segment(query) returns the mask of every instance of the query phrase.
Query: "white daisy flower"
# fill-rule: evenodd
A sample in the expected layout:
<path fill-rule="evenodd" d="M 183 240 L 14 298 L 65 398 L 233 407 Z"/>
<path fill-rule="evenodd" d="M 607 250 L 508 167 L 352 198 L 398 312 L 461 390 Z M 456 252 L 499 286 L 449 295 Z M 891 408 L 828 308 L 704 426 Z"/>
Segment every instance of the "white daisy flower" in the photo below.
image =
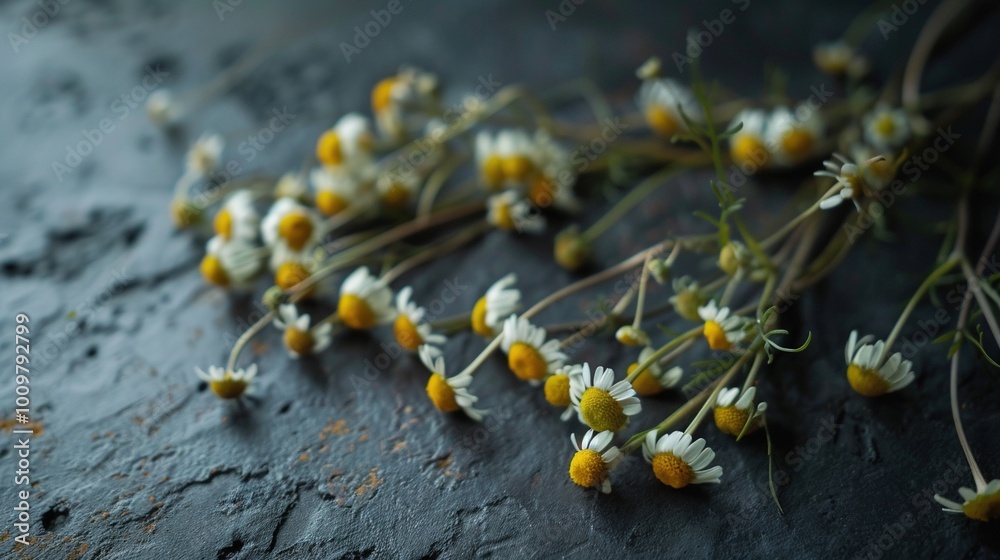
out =
<path fill-rule="evenodd" d="M 741 393 L 740 387 L 721 389 L 717 397 L 713 412 L 716 425 L 722 432 L 734 436 L 739 436 L 749 421 L 750 425 L 746 429 L 747 434 L 751 433 L 761 426 L 760 416 L 767 408 L 766 403 L 761 402 L 754 408 L 754 400 L 757 387 L 751 387 Z"/>
<path fill-rule="evenodd" d="M 230 195 L 216 214 L 213 223 L 213 229 L 217 235 L 228 241 L 235 238 L 251 242 L 255 241 L 257 237 L 260 218 L 254 206 L 253 196 L 248 190 L 241 190 Z"/>
<path fill-rule="evenodd" d="M 369 160 L 373 142 L 373 136 L 368 118 L 358 113 L 350 113 L 345 115 L 336 123 L 334 127 L 324 132 L 317 141 L 316 150 L 316 158 L 324 165 L 334 167 L 342 165 L 364 164 Z"/>
<path fill-rule="evenodd" d="M 657 429 L 647 432 L 643 447 L 643 456 L 652 466 L 654 474 L 661 482 L 676 489 L 682 488 L 690 484 L 719 483 L 723 472 L 722 466 L 707 467 L 715 457 L 714 451 L 707 447 L 705 440 L 701 438 L 692 442 L 692 436 L 680 431 L 675 431 L 657 439 Z"/>
<path fill-rule="evenodd" d="M 698 310 L 706 301 L 706 297 L 701 291 L 699 283 L 689 276 L 683 276 L 672 281 L 672 287 L 675 295 L 669 297 L 669 302 L 680 316 L 688 320 L 695 321 L 700 319 Z"/>
<path fill-rule="evenodd" d="M 442 345 L 446 340 L 446 336 L 439 334 L 433 334 L 431 326 L 424 321 L 426 313 L 425 309 L 416 305 L 411 299 L 413 288 L 407 285 L 396 294 L 396 317 L 393 327 L 395 337 L 400 346 L 411 351 L 417 350 L 421 345 Z"/>
<path fill-rule="evenodd" d="M 273 324 L 284 332 L 283 342 L 291 358 L 296 359 L 303 355 L 318 354 L 327 348 L 332 340 L 332 324 L 324 322 L 310 329 L 311 320 L 310 315 L 306 314 L 299 315 L 296 306 L 292 304 L 279 305 L 279 317 L 273 320 Z"/>
<path fill-rule="evenodd" d="M 951 513 L 963 513 L 969 518 L 985 522 L 1000 518 L 1000 479 L 992 479 L 980 493 L 969 488 L 959 487 L 959 493 L 964 502 L 960 503 L 947 499 L 935 493 L 934 499 L 943 506 L 943 511 Z"/>
<path fill-rule="evenodd" d="M 865 396 L 872 397 L 899 390 L 910 384 L 915 378 L 912 368 L 912 362 L 903 359 L 900 352 L 893 353 L 880 368 L 885 347 L 884 341 L 878 340 L 873 344 L 867 343 L 875 337 L 868 335 L 859 340 L 856 331 L 852 331 L 845 349 L 845 357 L 848 366 L 847 375 L 850 384 L 855 391 Z"/>
<path fill-rule="evenodd" d="M 889 185 L 896 175 L 896 166 L 891 152 L 880 154 L 863 144 L 854 144 L 850 150 L 854 162 L 864 162 L 859 165 L 864 185 L 873 191 L 880 191 Z"/>
<path fill-rule="evenodd" d="M 478 334 L 485 337 L 491 337 L 496 336 L 496 327 L 519 308 L 521 294 L 519 290 L 512 288 L 517 278 L 514 273 L 510 273 L 496 282 L 487 290 L 485 295 L 475 303 L 471 316 L 472 329 Z"/>
<path fill-rule="evenodd" d="M 565 421 L 572 417 L 576 411 L 571 401 L 570 390 L 572 379 L 582 376 L 583 369 L 581 365 L 567 365 L 559 368 L 551 375 L 546 378 L 544 386 L 544 393 L 546 401 L 553 406 L 565 409 L 561 416 L 561 420 Z"/>
<path fill-rule="evenodd" d="M 207 176 L 218 168 L 221 156 L 225 143 L 222 137 L 217 134 L 205 133 L 192 145 L 186 155 L 186 163 L 187 173 L 198 176 Z"/>
<path fill-rule="evenodd" d="M 767 165 L 771 157 L 767 147 L 765 134 L 767 130 L 768 118 L 766 113 L 759 109 L 745 109 L 735 117 L 729 128 L 732 128 L 741 123 L 743 127 L 729 138 L 730 155 L 734 162 L 748 173 L 752 173 Z"/>
<path fill-rule="evenodd" d="M 531 138 L 523 130 L 505 129 L 493 136 L 489 132 L 483 131 L 476 135 L 475 146 L 476 160 L 483 183 L 490 190 L 498 190 L 503 187 L 522 187 L 535 169 L 532 157 L 534 148 Z"/>
<path fill-rule="evenodd" d="M 682 368 L 677 366 L 664 370 L 657 360 L 649 367 L 641 372 L 632 382 L 633 387 L 639 396 L 653 396 L 675 386 L 683 374 Z M 652 348 L 647 346 L 640 352 L 637 362 L 630 364 L 627 370 L 627 374 L 631 374 L 639 365 L 651 357 L 656 351 Z"/>
<path fill-rule="evenodd" d="M 275 202 L 261 223 L 261 231 L 264 242 L 272 249 L 271 265 L 272 269 L 277 269 L 286 262 L 300 262 L 310 259 L 312 250 L 322 237 L 322 223 L 314 211 L 291 198 L 282 198 Z"/>
<path fill-rule="evenodd" d="M 479 398 L 471 394 L 467 388 L 472 380 L 471 372 L 465 372 L 450 378 L 446 377 L 445 363 L 441 352 L 438 348 L 427 345 L 421 345 L 418 351 L 422 362 L 432 373 L 426 386 L 426 392 L 436 408 L 444 412 L 454 412 L 460 408 L 467 416 L 476 421 L 481 421 L 487 411 L 474 408 L 473 406 Z"/>
<path fill-rule="evenodd" d="M 374 164 L 349 167 L 320 167 L 313 169 L 310 173 L 310 181 L 315 191 L 315 203 L 318 210 L 326 216 L 333 216 L 348 208 L 352 208 L 362 213 L 376 209 L 378 199 L 373 186 L 372 178 L 375 174 Z"/>
<path fill-rule="evenodd" d="M 663 137 L 670 138 L 676 134 L 685 131 L 687 127 L 681 114 L 681 110 L 690 119 L 695 122 L 700 122 L 703 118 L 702 110 L 691 90 L 672 79 L 661 78 L 644 80 L 637 97 L 637 103 L 645 118 L 648 125 L 657 133 Z"/>
<path fill-rule="evenodd" d="M 823 162 L 825 170 L 814 172 L 814 176 L 822 176 L 832 178 L 836 180 L 835 186 L 840 186 L 841 190 L 835 194 L 821 201 L 820 208 L 825 209 L 833 208 L 848 200 L 852 201 L 860 212 L 860 199 L 864 193 L 863 179 L 858 165 L 852 162 L 840 154 L 834 153 L 834 157 L 840 161 L 827 160 Z"/>
<path fill-rule="evenodd" d="M 356 330 L 368 330 L 380 324 L 388 323 L 395 318 L 395 309 L 392 304 L 392 290 L 381 280 L 371 275 L 366 267 L 361 267 L 356 270 L 344 280 L 341 289 L 337 312 L 340 319 L 347 327 Z"/>
<path fill-rule="evenodd" d="M 276 182 L 273 195 L 274 199 L 289 198 L 301 201 L 307 200 L 309 195 L 308 184 L 303 174 L 298 172 L 289 172 L 282 175 Z"/>
<path fill-rule="evenodd" d="M 814 155 L 821 141 L 824 129 L 823 122 L 818 111 L 801 104 L 794 112 L 788 108 L 782 107 L 775 109 L 772 113 L 767 129 L 766 143 L 773 155 L 773 162 L 779 165 L 788 166 L 800 163 Z M 806 115 L 802 120 L 798 117 Z"/>
<path fill-rule="evenodd" d="M 858 55 L 852 47 L 842 41 L 837 41 L 828 43 L 818 44 L 813 50 L 813 61 L 820 70 L 831 76 L 840 76 L 846 74 L 857 76 L 862 75 L 868 71 L 868 63 L 863 57 Z"/>
<path fill-rule="evenodd" d="M 893 109 L 884 103 L 879 105 L 862 119 L 863 135 L 866 143 L 880 150 L 892 150 L 900 148 L 909 140 L 911 133 L 911 124 L 908 116 L 902 108 Z"/>
<path fill-rule="evenodd" d="M 528 181 L 527 198 L 539 209 L 552 208 L 568 212 L 574 212 L 580 210 L 580 204 L 573 191 L 573 186 L 577 177 L 577 170 L 572 162 L 570 153 L 554 140 L 549 133 L 543 130 L 537 130 L 533 140 L 532 158 L 534 169 Z"/>
<path fill-rule="evenodd" d="M 379 131 L 386 137 L 396 141 L 401 141 L 420 129 L 425 119 L 419 110 L 431 107 L 435 104 L 438 87 L 438 78 L 433 74 L 411 67 L 403 67 L 397 74 L 384 79 L 377 83 L 371 94 L 372 109 Z"/>
<path fill-rule="evenodd" d="M 532 204 L 517 191 L 513 190 L 507 190 L 500 194 L 489 197 L 487 204 L 488 208 L 487 221 L 501 230 L 534 233 L 543 233 L 547 224 L 545 218 L 536 212 Z"/>
<path fill-rule="evenodd" d="M 589 430 L 579 442 L 571 433 L 570 438 L 576 451 L 570 463 L 569 472 L 571 480 L 579 486 L 599 488 L 605 494 L 611 492 L 610 473 L 624 457 L 616 446 L 611 445 L 615 434 L 607 430 L 596 434 L 594 430 Z"/>
<path fill-rule="evenodd" d="M 615 336 L 617 341 L 622 344 L 628 346 L 645 346 L 649 344 L 649 337 L 642 329 L 636 328 L 630 325 L 625 325 L 617 329 Z"/>
<path fill-rule="evenodd" d="M 570 393 L 572 403 L 578 411 L 583 422 L 594 430 L 618 432 L 628 426 L 629 418 L 641 412 L 641 404 L 631 384 L 625 380 L 614 383 L 614 370 L 598 366 L 591 375 L 589 364 L 583 363 L 581 375 L 570 379 L 571 384 Z"/>
<path fill-rule="evenodd" d="M 726 307 L 718 308 L 714 300 L 706 305 L 698 308 L 698 314 L 704 322 L 703 334 L 712 350 L 731 351 L 737 349 L 745 337 L 743 329 L 747 322 L 745 318 L 730 314 L 730 309 Z"/>
<path fill-rule="evenodd" d="M 245 369 L 237 369 L 231 372 L 216 366 L 210 366 L 208 373 L 195 366 L 195 372 L 200 379 L 206 382 L 211 390 L 219 397 L 223 399 L 235 399 L 248 394 L 252 394 L 252 385 L 257 375 L 257 364 L 252 364 Z"/>
<path fill-rule="evenodd" d="M 262 257 L 261 250 L 243 239 L 235 238 L 229 241 L 220 236 L 215 236 L 208 241 L 206 248 L 206 255 L 202 260 L 199 267 L 204 279 L 214 285 L 241 290 L 246 290 L 252 287 L 252 282 L 262 268 Z"/>
<path fill-rule="evenodd" d="M 502 334 L 501 347 L 508 355 L 508 366 L 519 379 L 530 381 L 534 384 L 540 383 L 547 375 L 553 373 L 563 366 L 567 357 L 560 349 L 560 341 L 556 339 L 546 340 L 545 330 L 532 324 L 526 319 L 512 314 L 505 320 Z"/>
<path fill-rule="evenodd" d="M 398 209 L 404 208 L 414 198 L 420 187 L 420 176 L 415 172 L 397 174 L 384 174 L 376 180 L 376 191 L 381 202 L 386 207 Z"/>

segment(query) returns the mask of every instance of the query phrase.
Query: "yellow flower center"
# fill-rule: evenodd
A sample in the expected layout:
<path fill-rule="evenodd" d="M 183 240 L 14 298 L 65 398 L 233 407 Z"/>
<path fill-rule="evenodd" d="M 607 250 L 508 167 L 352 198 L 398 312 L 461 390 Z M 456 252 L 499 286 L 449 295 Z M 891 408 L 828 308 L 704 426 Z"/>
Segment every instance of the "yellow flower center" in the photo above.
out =
<path fill-rule="evenodd" d="M 201 218 L 202 210 L 183 200 L 175 200 L 171 202 L 170 209 L 172 220 L 177 228 L 184 229 L 194 224 L 199 222 Z"/>
<path fill-rule="evenodd" d="M 283 238 L 291 249 L 297 251 L 302 249 L 312 236 L 313 230 L 313 225 L 308 216 L 298 213 L 290 213 L 281 219 L 278 228 L 279 236 Z"/>
<path fill-rule="evenodd" d="M 495 334 L 493 328 L 486 324 L 487 301 L 485 297 L 481 297 L 475 304 L 471 314 L 471 324 L 473 331 L 482 336 L 487 337 L 493 337 Z"/>
<path fill-rule="evenodd" d="M 882 395 L 888 392 L 891 388 L 890 384 L 880 377 L 876 370 L 862 368 L 852 363 L 848 368 L 847 373 L 848 380 L 852 388 L 858 393 L 868 397 L 873 397 Z"/>
<path fill-rule="evenodd" d="M 335 130 L 328 130 L 321 135 L 317 143 L 316 150 L 317 159 L 323 164 L 333 166 L 341 164 L 343 160 L 343 154 L 341 144 L 341 140 Z"/>
<path fill-rule="evenodd" d="M 487 186 L 494 190 L 500 187 L 504 179 L 503 163 L 501 157 L 493 155 L 486 159 L 482 166 L 482 175 Z"/>
<path fill-rule="evenodd" d="M 221 209 L 216 215 L 213 222 L 213 228 L 216 233 L 217 234 L 227 241 L 231 239 L 232 229 L 232 217 L 230 212 L 226 209 Z"/>
<path fill-rule="evenodd" d="M 532 162 L 527 156 L 521 155 L 514 155 L 502 159 L 501 163 L 503 175 L 508 179 L 519 182 L 525 181 L 534 167 Z"/>
<path fill-rule="evenodd" d="M 682 129 L 682 123 L 674 115 L 670 110 L 658 105 L 650 105 L 645 112 L 646 121 L 653 130 L 661 136 L 669 138 Z"/>
<path fill-rule="evenodd" d="M 600 487 L 608 475 L 608 468 L 601 455 L 601 454 L 591 449 L 584 449 L 575 453 L 571 461 L 569 469 L 569 474 L 574 483 L 583 487 Z"/>
<path fill-rule="evenodd" d="M 754 167 L 751 171 L 755 170 L 757 166 L 764 166 L 769 158 L 769 154 L 763 143 L 756 137 L 748 134 L 739 135 L 733 139 L 730 149 L 731 156 L 734 161 L 739 164 L 748 164 Z"/>
<path fill-rule="evenodd" d="M 673 305 L 676 312 L 682 317 L 692 321 L 696 321 L 700 319 L 698 312 L 698 308 L 702 303 L 701 299 L 695 291 L 685 291 L 676 294 Z"/>
<path fill-rule="evenodd" d="M 815 138 L 810 132 L 803 129 L 795 128 L 784 134 L 782 138 L 782 148 L 794 161 L 798 162 L 810 156 L 813 152 L 815 142 Z"/>
<path fill-rule="evenodd" d="M 394 335 L 398 343 L 404 348 L 411 351 L 415 350 L 424 342 L 418 331 L 417 327 L 406 314 L 400 314 L 396 319 L 393 326 Z"/>
<path fill-rule="evenodd" d="M 539 175 L 532 183 L 531 187 L 528 193 L 528 197 L 534 205 L 540 208 L 547 208 L 552 205 L 556 195 L 557 187 L 556 183 L 543 175 Z"/>
<path fill-rule="evenodd" d="M 444 412 L 454 412 L 460 408 L 456 401 L 454 390 L 440 374 L 434 373 L 430 377 L 426 386 L 426 392 L 436 408 Z"/>
<path fill-rule="evenodd" d="M 317 192 L 315 199 L 317 208 L 326 216 L 332 216 L 346 209 L 349 205 L 347 201 L 337 194 L 326 190 Z"/>
<path fill-rule="evenodd" d="M 963 511 L 967 517 L 985 522 L 994 519 L 1000 518 L 1000 491 L 992 494 L 978 496 L 971 501 L 963 505 Z"/>
<path fill-rule="evenodd" d="M 279 267 L 275 275 L 275 284 L 286 291 L 308 278 L 310 274 L 307 270 L 304 265 L 296 262 L 288 262 Z"/>
<path fill-rule="evenodd" d="M 546 401 L 554 406 L 564 408 L 569 406 L 571 402 L 570 397 L 570 383 L 569 376 L 564 374 L 556 374 L 547 378 L 544 385 L 544 392 Z"/>
<path fill-rule="evenodd" d="M 510 211 L 510 206 L 504 201 L 498 201 L 500 202 L 495 202 L 493 207 L 495 224 L 498 228 L 509 231 L 515 229 L 515 224 Z"/>
<path fill-rule="evenodd" d="M 392 208 L 402 208 L 408 201 L 410 196 L 409 191 L 399 184 L 394 182 L 382 196 L 382 200 L 385 205 Z"/>
<path fill-rule="evenodd" d="M 705 321 L 703 330 L 703 334 L 712 350 L 719 350 L 728 351 L 732 349 L 732 345 L 727 337 L 726 333 L 719 323 L 713 320 Z"/>
<path fill-rule="evenodd" d="M 242 380 L 235 380 L 227 373 L 224 379 L 209 382 L 210 389 L 219 397 L 225 399 L 234 399 L 239 397 L 244 394 L 248 385 L 246 381 Z"/>
<path fill-rule="evenodd" d="M 875 121 L 874 126 L 877 133 L 883 136 L 890 136 L 894 134 L 896 127 L 894 119 L 889 115 L 882 115 Z"/>
<path fill-rule="evenodd" d="M 362 298 L 353 294 L 342 294 L 339 300 L 337 313 L 340 320 L 348 327 L 355 330 L 367 330 L 376 326 L 376 318 L 374 312 L 366 301 Z"/>
<path fill-rule="evenodd" d="M 749 416 L 749 412 L 731 405 L 729 406 L 719 406 L 715 408 L 713 412 L 715 423 L 719 430 L 729 435 L 738 436 L 743 430 Z M 747 434 L 753 430 L 753 426 L 747 428 Z"/>
<path fill-rule="evenodd" d="M 568 234 L 562 234 L 557 236 L 554 244 L 554 256 L 558 264 L 567 270 L 574 271 L 579 269 L 588 263 L 591 254 L 590 245 L 578 235 Z"/>
<path fill-rule="evenodd" d="M 652 396 L 664 392 L 664 388 L 653 374 L 651 370 L 648 368 L 642 372 L 632 381 L 632 385 L 637 394 L 641 396 Z M 627 367 L 627 373 L 630 374 L 638 367 L 639 363 L 634 363 Z"/>
<path fill-rule="evenodd" d="M 397 82 L 396 77 L 390 77 L 382 80 L 376 84 L 372 91 L 371 97 L 371 101 L 373 112 L 378 113 L 390 107 L 392 100 L 391 92 L 393 87 Z"/>
<path fill-rule="evenodd" d="M 694 482 L 695 476 L 693 469 L 686 463 L 671 453 L 659 453 L 654 456 L 651 461 L 654 474 L 663 484 L 670 486 L 676 489 L 682 488 Z"/>
<path fill-rule="evenodd" d="M 205 280 L 212 284 L 220 286 L 228 286 L 230 281 L 227 273 L 218 258 L 212 255 L 206 255 L 200 263 L 200 270 Z"/>
<path fill-rule="evenodd" d="M 543 378 L 548 371 L 548 366 L 547 362 L 540 352 L 532 346 L 522 342 L 514 342 L 511 347 L 508 356 L 508 364 L 513 373 L 520 379 L 525 380 L 539 380 Z"/>
<path fill-rule="evenodd" d="M 617 432 L 626 427 L 629 418 L 624 414 L 621 404 L 607 391 L 593 386 L 585 390 L 580 400 L 580 413 L 585 423 L 596 431 L 608 431 Z"/>
<path fill-rule="evenodd" d="M 315 340 L 309 331 L 303 331 L 290 327 L 285 330 L 283 338 L 286 347 L 290 350 L 300 355 L 306 355 L 311 353 L 315 344 Z"/>

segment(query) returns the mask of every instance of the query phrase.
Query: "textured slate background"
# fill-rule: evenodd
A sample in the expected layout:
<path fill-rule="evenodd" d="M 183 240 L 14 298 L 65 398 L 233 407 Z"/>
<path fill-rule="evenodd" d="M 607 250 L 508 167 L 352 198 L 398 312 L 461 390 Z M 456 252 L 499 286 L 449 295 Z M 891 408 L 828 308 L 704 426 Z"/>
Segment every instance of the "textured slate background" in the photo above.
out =
<path fill-rule="evenodd" d="M 1 48 L 5 73 L 0 102 L 5 143 L 0 151 L 0 308 L 12 331 L 15 312 L 29 312 L 33 328 L 32 412 L 41 433 L 32 443 L 34 547 L 15 547 L 10 533 L 0 547 L 10 558 L 506 557 L 709 556 L 997 557 L 1000 544 L 986 526 L 939 513 L 928 495 L 971 484 L 950 421 L 946 363 L 938 346 L 920 352 L 914 386 L 876 402 L 852 394 L 843 375 L 842 345 L 852 327 L 885 336 L 940 242 L 917 227 L 925 217 L 947 215 L 945 207 L 908 200 L 897 205 L 893 243 L 866 239 L 831 279 L 796 301 L 788 318 L 794 330 L 816 334 L 810 352 L 781 359 L 763 376 L 785 514 L 780 516 L 767 491 L 765 443 L 759 436 L 737 445 L 710 428 L 703 431 L 726 471 L 722 486 L 672 491 L 659 484 L 635 455 L 614 474 L 614 494 L 602 496 L 576 488 L 567 477 L 570 429 L 532 388 L 518 383 L 493 359 L 473 386 L 493 413 L 482 425 L 436 414 L 422 392 L 426 374 L 414 357 L 391 357 L 389 366 L 366 376 L 389 332 L 341 338 L 321 359 L 290 363 L 274 330 L 259 338 L 260 400 L 244 408 L 224 406 L 200 387 L 191 367 L 223 363 L 233 339 L 258 313 L 252 299 L 233 298 L 205 286 L 197 271 L 203 240 L 172 229 L 166 210 L 186 146 L 205 129 L 224 131 L 232 147 L 265 125 L 273 108 L 287 107 L 297 119 L 251 161 L 231 149 L 246 175 L 295 169 L 320 131 L 346 110 L 364 107 L 371 83 L 406 61 L 443 74 L 451 92 L 473 91 L 480 76 L 544 87 L 585 74 L 624 100 L 634 87 L 632 69 L 652 53 L 666 56 L 683 47 L 685 30 L 738 5 L 719 1 L 694 4 L 585 2 L 552 31 L 543 12 L 559 2 L 412 2 L 348 65 L 337 46 L 385 5 L 322 7 L 303 2 L 239 5 L 221 20 L 209 2 L 70 1 L 25 44 Z M 766 61 L 790 68 L 792 94 L 804 97 L 825 79 L 810 67 L 810 44 L 837 36 L 864 3 L 752 2 L 705 52 L 704 71 L 749 94 L 761 92 Z M 442 314 L 466 311 L 489 283 L 511 269 L 518 272 L 528 302 L 573 279 L 550 263 L 550 239 L 512 239 L 496 232 L 457 257 L 409 275 L 420 302 L 448 299 L 446 278 L 461 286 Z M 275 28 L 305 29 L 233 91 L 189 118 L 175 135 L 163 135 L 137 110 L 114 102 L 140 84 L 149 64 L 169 73 L 164 85 L 182 90 L 203 82 Z M 669 232 L 701 229 L 689 210 L 708 206 L 704 173 L 679 178 L 602 238 L 597 247 L 599 263 L 608 264 Z M 987 475 L 998 476 L 997 374 L 968 358 L 960 386 L 967 432 Z M 996 51 L 996 41 L 979 32 L 962 43 L 951 66 L 928 72 L 928 84 L 980 74 Z M 875 33 L 866 44 L 879 52 L 877 72 L 895 69 L 932 8 L 925 5 L 886 42 Z M 58 179 L 52 166 L 106 117 L 116 126 L 73 171 Z M 747 188 L 758 223 L 771 218 L 785 178 L 773 176 L 765 188 Z M 0 5 L 4 31 L 15 33 L 41 9 L 32 1 Z M 13 520 L 13 456 L 7 443 L 0 451 L 5 530 Z M 629 358 L 604 344 L 586 346 L 575 357 L 624 369 Z M 483 345 L 477 338 L 457 337 L 447 348 L 450 367 L 469 361 Z M 540 320 L 557 322 L 594 306 L 595 292 L 547 311 Z M 637 425 L 654 424 L 682 399 L 677 393 L 649 401 Z M 0 410 L 9 428 L 13 405 L 13 377 L 0 378 Z M 0 355 L 11 358 L 13 336 L 3 336 Z M 711 262 L 688 261 L 692 271 L 711 271 Z M 989 201 L 981 206 L 980 222 L 993 216 Z M 917 318 L 931 317 L 935 309 L 925 303 Z M 670 295 L 660 289 L 650 296 L 655 304 Z M 600 215 L 599 203 L 584 221 Z"/>

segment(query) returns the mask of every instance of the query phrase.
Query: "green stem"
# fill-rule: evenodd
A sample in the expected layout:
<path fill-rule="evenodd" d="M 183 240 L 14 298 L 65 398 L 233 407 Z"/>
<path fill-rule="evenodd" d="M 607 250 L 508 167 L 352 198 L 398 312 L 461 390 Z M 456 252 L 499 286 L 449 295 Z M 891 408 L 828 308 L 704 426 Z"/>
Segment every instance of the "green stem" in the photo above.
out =
<path fill-rule="evenodd" d="M 944 275 L 961 262 L 961 254 L 955 253 L 950 257 L 936 269 L 924 280 L 910 299 L 886 340 L 883 352 L 878 365 L 880 367 L 886 360 L 894 343 L 900 334 L 908 318 L 920 300 L 933 285 Z"/>

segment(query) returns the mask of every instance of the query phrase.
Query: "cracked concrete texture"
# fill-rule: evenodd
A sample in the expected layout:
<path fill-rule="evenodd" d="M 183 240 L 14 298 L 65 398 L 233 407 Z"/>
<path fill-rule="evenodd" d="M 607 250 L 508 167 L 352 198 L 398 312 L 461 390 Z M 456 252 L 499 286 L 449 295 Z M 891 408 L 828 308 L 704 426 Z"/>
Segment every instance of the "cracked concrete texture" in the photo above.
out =
<path fill-rule="evenodd" d="M 630 457 L 613 476 L 614 494 L 602 496 L 574 487 L 566 475 L 570 431 L 534 390 L 515 381 L 495 358 L 473 386 L 492 413 L 482 425 L 436 413 L 423 394 L 424 369 L 413 356 L 380 357 L 388 332 L 340 337 L 320 359 L 289 362 L 274 330 L 249 349 L 261 370 L 258 399 L 243 407 L 221 404 L 200 386 L 191 368 L 222 363 L 234 338 L 260 313 L 255 298 L 231 297 L 205 286 L 196 270 L 205 239 L 173 230 L 166 210 L 187 145 L 205 129 L 225 132 L 232 147 L 265 124 L 273 108 L 288 107 L 297 119 L 251 160 L 229 150 L 247 175 L 295 170 L 321 130 L 346 110 L 363 108 L 370 84 L 406 61 L 440 72 L 454 91 L 472 91 L 481 76 L 545 86 L 584 74 L 596 76 L 620 98 L 632 88 L 631 71 L 650 53 L 666 56 L 683 44 L 683 31 L 733 4 L 585 3 L 553 32 L 543 12 L 560 4 L 482 2 L 427 5 L 411 3 L 348 65 L 339 48 L 378 6 L 321 8 L 306 2 L 239 6 L 220 20 L 211 4 L 192 1 L 133 3 L 70 1 L 19 50 L 3 52 L 7 86 L 0 90 L 2 129 L 10 133 L 0 168 L 0 234 L 1 318 L 24 310 L 33 320 L 32 416 L 38 423 L 32 449 L 33 547 L 16 547 L 9 532 L 0 543 L 4 557 L 103 559 L 165 558 L 558 557 L 864 556 L 870 543 L 888 543 L 885 557 L 996 557 L 998 537 L 983 525 L 939 513 L 927 494 L 971 484 L 950 421 L 945 360 L 939 347 L 924 348 L 917 359 L 918 380 L 902 393 L 872 401 L 853 394 L 843 377 L 842 348 L 851 327 L 885 334 L 926 268 L 939 240 L 913 231 L 889 243 L 866 239 L 831 279 L 796 301 L 787 319 L 794 333 L 814 332 L 814 343 L 806 354 L 780 357 L 759 388 L 768 405 L 783 516 L 768 495 L 766 443 L 759 436 L 737 444 L 710 428 L 704 433 L 726 471 L 722 486 L 674 492 L 659 485 L 639 457 Z M 859 9 L 784 1 L 781 9 L 755 4 L 730 25 L 705 56 L 706 73 L 755 91 L 760 59 L 747 70 L 748 44 L 790 68 L 796 96 L 824 80 L 808 64 L 811 43 L 836 36 Z M 515 238 L 495 233 L 450 260 L 407 275 L 419 303 L 440 297 L 447 279 L 460 286 L 442 316 L 469 309 L 485 287 L 508 271 L 517 271 L 527 302 L 574 278 L 550 264 L 551 239 Z M 181 90 L 203 82 L 275 28 L 300 26 L 313 21 L 318 31 L 272 56 L 233 92 L 194 114 L 176 133 L 163 134 L 120 98 L 140 86 L 149 66 L 167 72 L 166 85 Z M 604 266 L 671 232 L 703 228 L 689 210 L 713 206 L 704 189 L 708 176 L 697 171 L 678 179 L 602 237 L 595 250 Z M 997 377 L 968 358 L 960 386 L 966 430 L 987 474 L 997 476 Z M 905 52 L 931 8 L 924 7 L 894 40 L 870 45 L 890 55 L 875 65 L 884 71 Z M 53 170 L 105 118 L 115 125 L 80 163 L 63 174 Z M 752 216 L 765 225 L 785 190 L 749 187 Z M 631 357 L 605 343 L 583 347 L 574 358 L 624 368 Z M 15 32 L 39 7 L 25 0 L 0 6 L 0 21 Z M 446 347 L 449 365 L 467 362 L 482 348 L 481 340 L 459 336 Z M 593 307 L 598 290 L 580 301 L 563 302 L 541 316 L 553 323 Z M 647 402 L 639 426 L 657 421 L 682 400 L 678 392 Z M 2 377 L 0 409 L 10 430 L 14 378 Z M 900 216 L 943 216 L 947 210 L 904 200 Z M 3 472 L 3 505 L 14 499 L 11 478 Z M 966 67 L 981 71 L 989 56 L 962 58 Z M 0 466 L 12 468 L 11 448 L 0 447 Z M 981 222 L 991 218 L 994 200 L 976 210 Z M 1 337 L 0 356 L 13 355 L 12 338 Z M 712 263 L 690 259 L 689 269 L 707 273 Z M 995 46 L 971 44 L 971 52 L 995 53 Z M 935 308 L 925 303 L 916 319 L 931 318 Z M 600 204 L 582 218 L 588 224 L 601 214 Z"/>

